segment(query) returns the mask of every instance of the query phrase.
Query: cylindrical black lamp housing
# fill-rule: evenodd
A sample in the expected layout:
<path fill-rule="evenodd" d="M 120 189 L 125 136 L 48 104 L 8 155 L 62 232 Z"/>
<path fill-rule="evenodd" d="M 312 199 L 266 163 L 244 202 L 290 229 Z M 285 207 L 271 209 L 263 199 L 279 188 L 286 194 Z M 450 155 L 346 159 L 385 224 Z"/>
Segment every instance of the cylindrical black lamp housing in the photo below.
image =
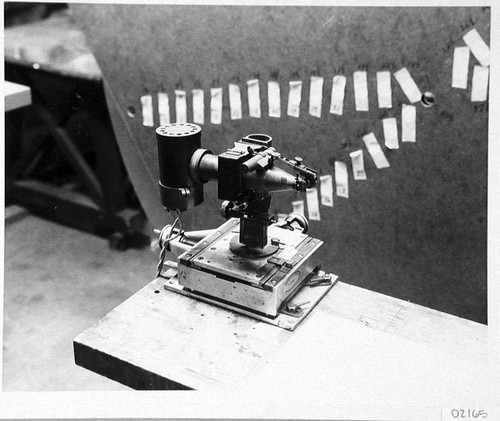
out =
<path fill-rule="evenodd" d="M 203 184 L 192 179 L 189 174 L 190 161 L 194 152 L 201 147 L 201 127 L 195 124 L 187 123 L 174 123 L 161 126 L 156 129 L 156 135 L 158 150 L 159 167 L 160 181 L 159 179 L 161 200 L 163 206 L 168 210 L 186 210 L 195 207 L 203 202 Z"/>

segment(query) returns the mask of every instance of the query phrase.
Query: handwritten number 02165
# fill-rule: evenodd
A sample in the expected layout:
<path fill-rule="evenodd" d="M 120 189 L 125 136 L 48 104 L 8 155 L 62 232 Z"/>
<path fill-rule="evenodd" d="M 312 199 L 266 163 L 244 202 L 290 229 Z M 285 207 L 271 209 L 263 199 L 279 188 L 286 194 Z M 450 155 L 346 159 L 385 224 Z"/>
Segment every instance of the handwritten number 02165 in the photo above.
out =
<path fill-rule="evenodd" d="M 452 409 L 451 412 L 452 417 L 456 419 L 471 419 L 486 418 L 488 417 L 488 413 L 484 410 L 466 409 L 468 410 L 460 409 Z"/>

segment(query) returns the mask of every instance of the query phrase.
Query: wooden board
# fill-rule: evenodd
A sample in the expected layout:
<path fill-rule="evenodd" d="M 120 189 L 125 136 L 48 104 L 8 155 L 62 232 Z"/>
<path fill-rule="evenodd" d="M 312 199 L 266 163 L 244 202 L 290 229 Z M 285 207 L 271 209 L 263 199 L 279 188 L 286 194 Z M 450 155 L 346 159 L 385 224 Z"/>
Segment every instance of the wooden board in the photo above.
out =
<path fill-rule="evenodd" d="M 30 87 L 7 81 L 3 81 L 4 93 L 5 107 L 5 111 L 8 111 L 23 107 L 31 104 L 31 92 Z"/>
<path fill-rule="evenodd" d="M 7 62 L 26 66 L 47 71 L 53 74 L 98 82 L 102 80 L 102 74 L 96 61 L 86 42 L 85 36 L 77 26 L 67 10 L 62 10 L 43 20 L 9 27 L 4 30 L 4 55 Z"/>
<path fill-rule="evenodd" d="M 318 170 L 321 175 L 333 174 L 334 160 L 346 162 L 349 172 L 349 199 L 334 196 L 334 207 L 320 206 L 321 221 L 311 221 L 311 235 L 326 241 L 319 252 L 326 269 L 360 286 L 486 324 L 486 253 L 488 104 L 470 102 L 470 80 L 475 59 L 471 56 L 468 89 L 453 89 L 451 83 L 454 47 L 466 45 L 461 37 L 474 27 L 489 45 L 490 7 L 359 7 L 139 5 L 101 5 L 73 4 L 71 10 L 85 32 L 104 75 L 109 105 L 118 141 L 134 187 L 151 222 L 158 228 L 171 221 L 160 206 L 154 127 L 143 126 L 140 97 L 146 94 L 153 94 L 154 124 L 158 124 L 156 93 L 161 90 L 169 95 L 172 121 L 175 117 L 175 88 L 187 91 L 189 120 L 193 119 L 191 90 L 198 87 L 205 91 L 205 122 L 201 144 L 219 154 L 235 141 L 248 133 L 267 133 L 273 137 L 276 149 L 288 156 L 303 155 L 306 164 Z M 417 142 L 400 144 L 399 150 L 384 149 L 392 167 L 378 171 L 362 143 L 362 135 L 372 131 L 383 144 L 382 118 L 395 116 L 401 129 L 401 106 L 409 101 L 392 76 L 393 109 L 380 109 L 377 104 L 376 72 L 384 69 L 392 73 L 406 66 L 422 92 L 429 91 L 436 96 L 435 106 L 427 108 L 417 102 Z M 205 203 L 185 216 L 187 229 L 215 228 L 220 222 L 214 182 L 205 188 Z M 348 77 L 343 116 L 329 114 L 332 78 L 337 73 Z M 368 71 L 369 112 L 354 110 L 353 71 Z M 323 98 L 321 118 L 311 116 L 307 110 L 311 76 L 324 76 Z M 262 118 L 249 118 L 246 82 L 256 77 L 260 80 Z M 288 88 L 290 80 L 302 80 L 303 84 L 300 118 L 286 116 Z M 267 81 L 280 82 L 282 118 L 268 117 Z M 228 94 L 228 83 L 238 84 L 242 91 L 243 119 L 231 121 Z M 211 87 L 223 87 L 222 125 L 209 123 Z M 364 150 L 367 181 L 353 181 L 349 153 L 360 148 Z M 276 194 L 271 211 L 289 213 L 293 199 L 305 199 L 304 195 Z"/>
<path fill-rule="evenodd" d="M 487 360 L 487 327 L 482 325 L 339 282 L 332 289 L 298 328 L 291 332 L 245 316 L 165 290 L 159 277 L 74 339 L 76 364 L 136 389 L 186 389 L 211 390 L 243 386 L 239 383 L 253 378 L 255 382 L 266 376 L 267 368 L 290 370 L 290 365 L 299 371 L 294 380 L 301 383 L 301 366 L 295 363 L 305 358 L 321 344 L 338 345 L 338 335 L 351 335 L 354 341 L 368 347 L 375 332 L 394 348 L 391 352 L 398 353 L 398 359 L 405 360 L 404 349 L 422 349 L 430 365 L 435 356 L 444 355 L 457 364 L 484 364 Z M 313 362 L 317 370 L 334 371 L 337 357 L 333 356 Z M 349 365 L 355 368 L 359 352 L 346 346 L 344 350 L 346 356 L 353 355 Z M 296 352 L 295 361 L 283 360 L 282 354 Z M 374 359 L 363 369 L 368 371 L 380 363 Z M 317 340 L 299 341 L 303 336 L 318 335 Z M 287 378 L 276 378 L 274 383 L 287 385 Z M 294 342 L 294 351 L 287 345 Z"/>

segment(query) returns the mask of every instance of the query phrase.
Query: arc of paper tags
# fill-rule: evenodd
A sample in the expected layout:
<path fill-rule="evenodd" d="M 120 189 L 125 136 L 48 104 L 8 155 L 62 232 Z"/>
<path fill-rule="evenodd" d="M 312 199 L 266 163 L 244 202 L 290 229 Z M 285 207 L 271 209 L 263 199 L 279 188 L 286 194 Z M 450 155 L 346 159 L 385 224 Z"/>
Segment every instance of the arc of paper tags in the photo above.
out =
<path fill-rule="evenodd" d="M 471 87 L 471 94 L 470 98 L 472 102 L 482 102 L 487 100 L 488 94 L 490 55 L 490 51 L 489 47 L 482 38 L 476 29 L 472 29 L 463 36 L 463 40 L 466 45 L 455 47 L 453 55 L 452 78 L 451 87 L 461 89 L 468 89 L 469 62 L 471 53 L 479 63 L 479 65 L 474 64 Z"/>
<path fill-rule="evenodd" d="M 490 50 L 475 28 L 463 36 L 466 46 L 459 46 L 454 49 L 452 80 L 452 87 L 456 88 L 467 89 L 468 79 L 469 57 L 471 52 L 481 65 L 475 65 L 472 78 L 471 101 L 487 101 L 490 57 Z M 413 104 L 423 99 L 421 91 L 406 67 L 396 71 L 393 75 L 411 104 L 402 104 L 401 119 L 401 142 L 416 142 L 416 108 Z M 318 189 L 309 189 L 306 194 L 308 216 L 309 220 L 320 220 L 320 205 L 333 207 L 333 175 L 322 175 L 320 179 L 320 200 L 318 200 Z M 353 75 L 354 98 L 356 111 L 369 111 L 367 71 L 355 71 Z M 347 78 L 343 75 L 335 75 L 332 79 L 330 114 L 342 115 L 343 111 Z M 321 118 L 324 78 L 313 75 L 310 79 L 309 102 L 309 115 Z M 379 108 L 392 108 L 392 96 L 391 75 L 389 71 L 376 72 L 378 104 Z M 386 168 L 390 165 L 378 141 L 373 133 L 368 133 L 363 138 L 363 143 L 378 169 Z M 260 79 L 247 80 L 248 109 L 250 118 L 261 118 Z M 302 95 L 302 80 L 289 81 L 288 100 L 286 114 L 291 117 L 299 118 Z M 349 198 L 347 163 L 336 161 L 334 167 L 336 196 Z M 276 81 L 268 81 L 267 85 L 269 117 L 281 118 L 280 84 Z M 223 88 L 210 88 L 210 124 L 222 124 Z M 399 138 L 396 118 L 382 118 L 385 146 L 390 149 L 399 149 Z M 243 118 L 240 85 L 228 84 L 229 95 L 230 119 L 235 120 Z M 204 89 L 192 89 L 193 123 L 205 124 Z M 354 181 L 366 179 L 363 150 L 359 149 L 350 153 Z M 176 122 L 187 122 L 187 92 L 182 90 L 175 90 L 175 110 Z M 168 94 L 159 91 L 157 98 L 159 124 L 170 124 L 170 106 Z M 149 94 L 141 97 L 143 125 L 152 127 L 154 123 L 153 96 Z M 303 200 L 292 202 L 293 211 L 305 215 L 305 204 Z"/>
<path fill-rule="evenodd" d="M 182 90 L 174 90 L 173 112 L 171 112 L 171 99 L 166 92 L 157 92 L 157 102 L 158 121 L 160 125 L 169 124 L 171 120 L 171 114 L 175 114 L 175 121 L 181 123 L 188 122 L 188 110 L 187 101 L 188 91 Z M 356 111 L 369 111 L 368 80 L 368 75 L 366 71 L 354 71 L 353 76 L 354 98 Z M 337 115 L 343 114 L 347 77 L 343 75 L 335 75 L 332 79 L 331 95 L 329 113 Z M 310 80 L 309 99 L 309 115 L 317 118 L 321 117 L 324 87 L 324 77 L 312 76 Z M 391 71 L 380 71 L 376 73 L 378 104 L 379 108 L 392 108 Z M 422 94 L 407 68 L 404 67 L 393 74 L 411 104 L 421 100 Z M 246 82 L 249 118 L 262 118 L 260 93 L 262 81 L 258 79 L 251 79 Z M 300 114 L 303 81 L 293 80 L 288 83 L 288 95 L 286 115 L 290 117 L 298 118 Z M 278 81 L 267 81 L 268 116 L 273 119 L 282 117 L 281 102 L 281 88 Z M 209 89 L 210 100 L 209 119 L 210 124 L 222 124 L 223 87 Z M 228 87 L 230 114 L 231 120 L 243 119 L 241 89 L 240 85 L 229 83 Z M 201 89 L 193 89 L 191 93 L 192 97 L 192 122 L 199 124 L 205 124 L 205 91 Z M 145 94 L 141 98 L 143 126 L 153 127 L 155 123 L 153 94 Z"/>

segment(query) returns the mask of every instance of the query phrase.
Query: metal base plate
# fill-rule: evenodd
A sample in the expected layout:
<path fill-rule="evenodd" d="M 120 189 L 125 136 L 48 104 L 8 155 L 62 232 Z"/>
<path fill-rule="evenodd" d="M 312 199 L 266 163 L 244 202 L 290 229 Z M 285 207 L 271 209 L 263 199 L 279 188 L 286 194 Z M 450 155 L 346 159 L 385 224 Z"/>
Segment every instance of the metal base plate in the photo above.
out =
<path fill-rule="evenodd" d="M 235 306 L 228 302 L 218 300 L 212 297 L 200 294 L 195 291 L 189 290 L 180 285 L 175 274 L 164 283 L 164 289 L 174 292 L 228 309 L 282 328 L 288 330 L 293 331 L 307 316 L 319 302 L 337 282 L 339 276 L 331 274 L 332 283 L 329 285 L 321 285 L 312 287 L 305 285 L 292 297 L 287 301 L 299 304 L 308 303 L 300 306 L 303 310 L 302 314 L 298 317 L 280 313 L 275 318 L 271 318 L 259 313 L 255 313 L 250 310 Z"/>

